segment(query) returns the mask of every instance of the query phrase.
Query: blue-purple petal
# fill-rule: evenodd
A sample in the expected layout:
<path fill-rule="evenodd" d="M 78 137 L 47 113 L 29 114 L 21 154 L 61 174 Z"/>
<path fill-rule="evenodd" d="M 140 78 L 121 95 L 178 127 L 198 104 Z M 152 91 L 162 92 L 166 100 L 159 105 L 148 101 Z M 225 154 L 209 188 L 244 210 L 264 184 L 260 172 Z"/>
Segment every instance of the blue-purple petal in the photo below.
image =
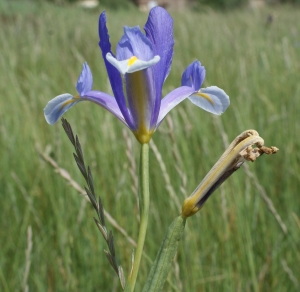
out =
<path fill-rule="evenodd" d="M 76 87 L 77 91 L 82 98 L 85 94 L 87 92 L 92 90 L 93 80 L 92 74 L 90 69 L 87 63 L 85 62 L 83 65 L 83 67 L 80 75 L 77 82 Z"/>
<path fill-rule="evenodd" d="M 48 123 L 52 125 L 53 124 L 68 110 L 83 99 L 79 98 L 74 98 L 71 94 L 67 93 L 57 96 L 49 101 L 44 110 L 44 115 L 47 122 Z"/>
<path fill-rule="evenodd" d="M 217 115 L 221 115 L 227 109 L 230 104 L 230 100 L 228 95 L 221 89 L 216 86 L 210 86 L 212 87 L 203 88 L 191 95 L 189 98 L 190 101 L 199 107 L 209 112 Z"/>
<path fill-rule="evenodd" d="M 192 94 L 194 93 L 194 91 L 191 87 L 183 86 L 172 91 L 168 94 L 162 99 L 161 106 L 158 118 L 156 127 L 160 126 L 159 125 L 168 113 L 170 111 L 181 102 Z"/>
<path fill-rule="evenodd" d="M 121 39 L 118 43 L 116 48 L 116 52 L 117 60 L 121 61 L 124 60 L 130 59 L 133 55 L 133 50 L 130 42 L 126 35 L 123 35 Z"/>
<path fill-rule="evenodd" d="M 205 69 L 201 64 L 200 62 L 196 60 L 187 67 L 182 76 L 181 85 L 184 86 L 188 86 L 193 88 L 195 90 L 193 91 L 198 91 L 201 87 L 205 78 L 205 73 L 206 73 Z"/>
<path fill-rule="evenodd" d="M 149 16 L 144 28 L 147 36 L 153 45 L 153 49 L 154 55 L 159 55 L 161 59 L 153 68 L 155 79 L 156 93 L 156 97 L 153 114 L 151 122 L 152 127 L 156 123 L 158 116 L 160 106 L 161 102 L 162 92 L 162 86 L 170 71 L 172 62 L 174 41 L 173 34 L 173 19 L 166 10 L 160 7 L 156 7 L 150 10 Z"/>
<path fill-rule="evenodd" d="M 153 46 L 154 55 L 160 55 L 161 60 L 155 67 L 156 74 L 160 84 L 162 84 L 170 72 L 173 54 L 174 39 L 173 36 L 173 20 L 169 13 L 164 9 L 158 6 L 150 10 L 149 16 L 144 28 L 147 36 L 151 42 Z"/>
<path fill-rule="evenodd" d="M 149 39 L 143 34 L 138 26 L 130 28 L 131 27 L 124 27 L 124 34 L 117 46 L 117 60 L 125 60 L 130 58 L 135 55 L 139 60 L 147 61 L 151 60 L 154 56 L 151 43 Z"/>
<path fill-rule="evenodd" d="M 85 96 L 83 100 L 87 100 L 97 104 L 107 110 L 115 116 L 123 123 L 128 127 L 130 127 L 129 126 L 125 120 L 114 97 L 106 93 L 99 91 L 90 91 L 85 94 Z"/>
<path fill-rule="evenodd" d="M 121 76 L 117 69 L 109 63 L 106 59 L 106 53 L 110 53 L 114 56 L 111 50 L 111 45 L 109 39 L 108 31 L 106 25 L 106 16 L 105 12 L 101 12 L 99 20 L 99 34 L 100 40 L 99 45 L 102 51 L 102 56 L 104 60 L 107 71 L 113 92 L 119 107 L 126 121 L 130 128 L 134 127 L 130 115 L 126 106 L 126 100 L 123 91 L 123 85 Z"/>

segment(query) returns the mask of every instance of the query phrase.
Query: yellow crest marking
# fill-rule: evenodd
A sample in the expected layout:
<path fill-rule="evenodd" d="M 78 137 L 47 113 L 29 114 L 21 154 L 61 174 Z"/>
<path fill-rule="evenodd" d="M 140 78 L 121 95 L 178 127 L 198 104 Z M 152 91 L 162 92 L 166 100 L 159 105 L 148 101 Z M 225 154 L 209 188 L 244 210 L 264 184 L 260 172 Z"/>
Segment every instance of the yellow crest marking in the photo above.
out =
<path fill-rule="evenodd" d="M 135 56 L 131 57 L 128 61 L 128 66 L 131 66 L 139 59 Z"/>
<path fill-rule="evenodd" d="M 214 103 L 212 99 L 211 99 L 209 95 L 208 95 L 204 93 L 198 92 L 195 94 L 204 98 L 209 101 L 213 106 L 214 104 Z"/>
<path fill-rule="evenodd" d="M 77 95 L 73 97 L 73 99 L 68 100 L 61 105 L 60 110 L 61 110 L 66 106 L 69 104 L 73 103 L 74 102 L 81 97 L 78 95 Z"/>

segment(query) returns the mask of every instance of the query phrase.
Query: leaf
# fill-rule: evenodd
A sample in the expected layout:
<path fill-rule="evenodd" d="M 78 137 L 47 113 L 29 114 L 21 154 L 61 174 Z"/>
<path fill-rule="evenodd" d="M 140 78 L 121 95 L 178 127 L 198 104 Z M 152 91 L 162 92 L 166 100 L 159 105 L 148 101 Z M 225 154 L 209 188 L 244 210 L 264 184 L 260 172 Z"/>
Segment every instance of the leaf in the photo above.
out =
<path fill-rule="evenodd" d="M 155 260 L 152 266 L 146 283 L 142 291 L 143 292 L 157 292 L 162 291 L 165 282 L 168 276 L 171 266 L 171 264 L 176 254 L 179 242 L 183 234 L 185 226 L 186 219 L 180 216 L 172 222 L 166 233 L 157 255 Z"/>

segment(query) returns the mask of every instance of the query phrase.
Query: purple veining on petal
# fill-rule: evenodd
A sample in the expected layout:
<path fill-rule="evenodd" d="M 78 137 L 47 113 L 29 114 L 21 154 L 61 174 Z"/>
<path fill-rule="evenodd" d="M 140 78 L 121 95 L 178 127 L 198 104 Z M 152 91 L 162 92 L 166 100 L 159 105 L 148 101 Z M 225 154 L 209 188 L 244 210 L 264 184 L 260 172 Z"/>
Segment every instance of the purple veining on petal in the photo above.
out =
<path fill-rule="evenodd" d="M 111 45 L 109 39 L 108 31 L 106 25 L 106 16 L 105 12 L 102 12 L 99 19 L 99 34 L 100 40 L 99 45 L 102 51 L 102 56 L 104 60 L 107 71 L 110 81 L 113 92 L 117 103 L 126 121 L 130 128 L 134 126 L 129 112 L 126 106 L 126 102 L 125 97 L 123 92 L 123 88 L 122 79 L 120 74 L 116 68 L 109 63 L 106 59 L 106 53 L 110 53 L 114 56 L 111 51 Z"/>
<path fill-rule="evenodd" d="M 156 99 L 152 116 L 151 125 L 154 126 L 158 117 L 162 94 L 162 87 L 164 82 L 170 71 L 172 62 L 174 41 L 173 36 L 173 20 L 169 14 L 166 10 L 160 7 L 156 7 L 150 10 L 149 16 L 144 28 L 147 36 L 151 42 L 153 46 L 154 55 L 159 55 L 161 59 L 153 68 L 155 78 L 156 90 Z"/>
<path fill-rule="evenodd" d="M 87 63 L 85 62 L 83 65 L 83 67 L 81 73 L 79 77 L 76 85 L 76 89 L 80 96 L 83 97 L 85 93 L 86 92 L 92 90 L 93 80 L 91 71 Z"/>
<path fill-rule="evenodd" d="M 195 90 L 193 91 L 198 91 L 201 87 L 205 78 L 206 71 L 204 66 L 201 66 L 201 63 L 197 60 L 196 60 L 188 66 L 182 75 L 181 84 L 183 86 L 187 86 L 191 87 Z"/>
<path fill-rule="evenodd" d="M 188 97 L 194 92 L 193 88 L 185 86 L 182 86 L 172 91 L 168 94 L 162 99 L 161 106 L 157 122 L 156 128 L 158 127 L 164 118 L 168 113 L 170 111 L 181 102 Z"/>

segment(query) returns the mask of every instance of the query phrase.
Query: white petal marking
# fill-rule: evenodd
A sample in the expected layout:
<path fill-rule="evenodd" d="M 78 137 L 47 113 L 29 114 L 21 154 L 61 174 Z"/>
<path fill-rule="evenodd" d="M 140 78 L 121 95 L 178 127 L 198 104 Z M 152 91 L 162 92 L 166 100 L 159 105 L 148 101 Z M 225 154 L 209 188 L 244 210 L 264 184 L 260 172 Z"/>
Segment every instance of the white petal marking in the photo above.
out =
<path fill-rule="evenodd" d="M 132 62 L 132 58 L 127 60 L 119 61 L 115 58 L 109 53 L 107 53 L 106 56 L 107 61 L 117 69 L 120 73 L 124 75 L 127 73 L 131 73 L 145 69 L 146 69 L 154 65 L 159 62 L 160 58 L 158 55 L 156 56 L 152 59 L 148 61 L 144 61 L 137 59 L 136 60 Z"/>

